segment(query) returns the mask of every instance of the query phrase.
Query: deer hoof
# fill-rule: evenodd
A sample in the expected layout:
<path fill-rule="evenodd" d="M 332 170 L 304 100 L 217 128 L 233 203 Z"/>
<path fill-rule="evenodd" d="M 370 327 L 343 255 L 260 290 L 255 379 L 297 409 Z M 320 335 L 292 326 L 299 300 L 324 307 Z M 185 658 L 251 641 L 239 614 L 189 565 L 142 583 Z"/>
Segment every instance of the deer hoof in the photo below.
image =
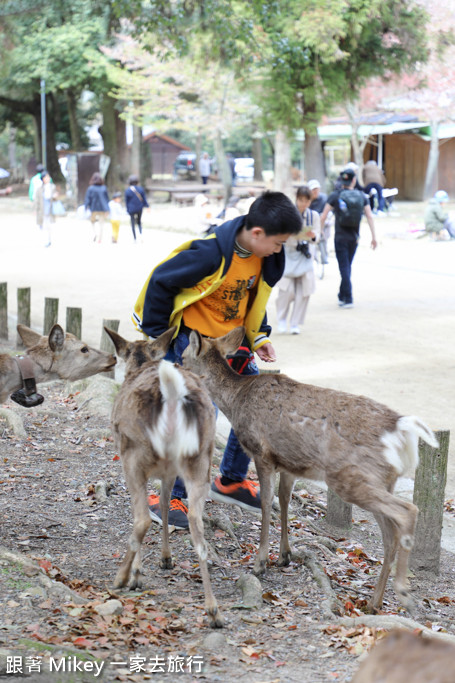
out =
<path fill-rule="evenodd" d="M 413 614 L 415 610 L 415 602 L 409 592 L 405 589 L 397 589 L 397 596 L 399 600 L 405 609 L 411 614 Z"/>
<path fill-rule="evenodd" d="M 224 628 L 224 621 L 217 607 L 211 610 L 207 610 L 207 614 L 209 622 L 211 628 Z"/>
<path fill-rule="evenodd" d="M 265 559 L 255 563 L 253 570 L 253 574 L 257 576 L 263 575 L 265 573 L 266 567 L 266 563 Z"/>
<path fill-rule="evenodd" d="M 160 561 L 160 568 L 163 569 L 172 569 L 173 566 L 172 559 L 171 557 L 162 557 Z"/>
<path fill-rule="evenodd" d="M 132 579 L 129 585 L 129 589 L 133 591 L 136 590 L 141 590 L 143 586 L 142 580 L 141 576 L 137 576 Z"/>
<path fill-rule="evenodd" d="M 281 555 L 279 560 L 278 562 L 278 566 L 289 566 L 291 559 L 291 552 L 287 551 Z"/>

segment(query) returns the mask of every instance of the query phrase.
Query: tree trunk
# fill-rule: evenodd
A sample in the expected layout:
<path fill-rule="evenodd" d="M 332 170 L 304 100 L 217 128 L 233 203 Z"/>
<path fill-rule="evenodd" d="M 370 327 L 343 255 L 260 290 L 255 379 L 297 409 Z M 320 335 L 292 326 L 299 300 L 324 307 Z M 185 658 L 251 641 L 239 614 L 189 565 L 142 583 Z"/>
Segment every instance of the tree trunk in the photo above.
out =
<path fill-rule="evenodd" d="M 15 171 L 17 167 L 16 148 L 16 139 L 17 129 L 9 123 L 7 127 L 8 135 L 8 159 L 9 167 L 13 172 L 13 179 L 15 179 Z"/>
<path fill-rule="evenodd" d="M 258 130 L 256 126 L 254 126 L 254 131 L 252 137 L 252 147 L 254 162 L 254 180 L 261 182 L 263 181 L 263 168 L 262 145 L 262 135 Z"/>
<path fill-rule="evenodd" d="M 131 173 L 137 175 L 140 179 L 141 165 L 141 151 L 142 129 L 141 127 L 133 124 L 133 137 L 131 149 Z"/>
<path fill-rule="evenodd" d="M 289 136 L 287 131 L 283 129 L 277 129 L 275 136 L 275 149 L 274 172 L 274 190 L 283 192 L 293 199 L 294 192 L 292 187 L 291 164 L 291 150 Z"/>
<path fill-rule="evenodd" d="M 325 190 L 326 182 L 326 176 L 323 152 L 320 139 L 317 133 L 313 132 L 314 129 L 304 129 L 305 134 L 304 147 L 304 161 L 305 165 L 304 172 L 304 176 L 307 180 L 315 178 L 315 179 L 319 180 L 322 189 Z"/>
<path fill-rule="evenodd" d="M 116 134 L 117 156 L 119 171 L 119 176 L 125 185 L 126 181 L 131 172 L 131 153 L 127 144 L 126 129 L 126 121 L 116 115 L 115 120 Z M 143 174 L 139 174 L 141 178 Z M 141 142 L 142 144 L 142 137 Z"/>
<path fill-rule="evenodd" d="M 439 121 L 431 121 L 431 135 L 430 150 L 427 165 L 424 189 L 424 194 L 423 199 L 429 199 L 438 188 L 438 172 L 439 150 L 439 140 L 438 135 L 439 125 Z"/>
<path fill-rule="evenodd" d="M 79 127 L 77 119 L 77 104 L 78 98 L 75 92 L 71 87 L 65 91 L 68 112 L 71 141 L 71 149 L 74 151 L 80 151 L 82 148 Z"/>
<path fill-rule="evenodd" d="M 196 132 L 196 137 L 195 148 L 196 158 L 195 162 L 196 176 L 197 180 L 200 180 L 199 167 L 199 162 L 202 155 L 202 139 L 201 130 L 199 127 Z"/>
<path fill-rule="evenodd" d="M 110 160 L 108 171 L 105 178 L 107 189 L 112 192 L 122 185 L 120 176 L 121 170 L 119 166 L 117 142 L 117 128 L 116 121 L 118 117 L 118 113 L 116 109 L 116 101 L 105 94 L 102 99 L 101 110 L 103 118 L 103 123 L 99 130 L 103 140 L 104 154 L 108 156 Z"/>
<path fill-rule="evenodd" d="M 232 173 L 225 153 L 221 136 L 221 133 L 218 129 L 214 141 L 215 151 L 220 178 L 223 185 L 224 193 L 224 203 L 225 207 L 232 193 Z"/>

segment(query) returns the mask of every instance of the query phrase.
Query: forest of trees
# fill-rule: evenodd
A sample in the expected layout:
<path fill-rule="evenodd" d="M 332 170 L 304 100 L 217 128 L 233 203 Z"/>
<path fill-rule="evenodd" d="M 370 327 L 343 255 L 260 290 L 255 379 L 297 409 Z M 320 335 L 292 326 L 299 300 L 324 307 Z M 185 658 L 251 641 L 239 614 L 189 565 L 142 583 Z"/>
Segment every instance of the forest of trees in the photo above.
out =
<path fill-rule="evenodd" d="M 40 81 L 46 80 L 46 162 L 53 178 L 62 183 L 56 148 L 59 144 L 76 151 L 87 149 L 87 126 L 98 120 L 105 152 L 111 159 L 106 183 L 112 188 L 138 164 L 137 156 L 126 154 L 125 122 L 132 122 L 137 148 L 143 124 L 153 125 L 158 132 L 179 135 L 192 142 L 197 152 L 210 140 L 223 173 L 225 141 L 238 134 L 255 157 L 257 173 L 261 166 L 261 137 L 272 141 L 276 189 L 285 189 L 290 182 L 291 150 L 296 130 L 305 132 L 304 159 L 309 175 L 324 179 L 323 155 L 316 129 L 323 116 L 339 110 L 358 111 L 372 82 L 381 82 L 377 100 L 399 90 L 422 94 L 429 85 L 425 73 L 452 48 L 450 24 L 427 20 L 436 10 L 430 0 L 425 4 L 412 0 L 254 0 L 70 0 L 45 0 L 38 6 L 30 0 L 5 0 L 0 7 L 0 32 L 2 59 L 0 70 L 0 150 L 3 159 L 6 147 L 23 149 L 39 160 L 41 156 Z"/>

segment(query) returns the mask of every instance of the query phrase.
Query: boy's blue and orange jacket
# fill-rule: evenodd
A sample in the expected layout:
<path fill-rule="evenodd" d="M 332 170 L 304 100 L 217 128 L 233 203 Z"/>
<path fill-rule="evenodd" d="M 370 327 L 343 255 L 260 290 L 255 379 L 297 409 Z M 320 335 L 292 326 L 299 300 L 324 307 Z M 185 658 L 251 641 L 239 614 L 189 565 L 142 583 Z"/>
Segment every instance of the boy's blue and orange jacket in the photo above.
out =
<path fill-rule="evenodd" d="M 132 319 L 137 329 L 150 337 L 157 337 L 173 325 L 180 327 L 184 309 L 191 304 L 212 293 L 221 285 L 231 264 L 236 236 L 245 224 L 245 216 L 241 216 L 221 225 L 205 238 L 197 237 L 179 246 L 152 271 L 143 288 L 135 305 Z M 256 294 L 250 306 L 245 321 L 246 335 L 253 352 L 267 342 L 272 328 L 267 324 L 266 307 L 272 288 L 282 276 L 284 268 L 284 249 L 263 259 L 262 272 L 256 290 Z"/>

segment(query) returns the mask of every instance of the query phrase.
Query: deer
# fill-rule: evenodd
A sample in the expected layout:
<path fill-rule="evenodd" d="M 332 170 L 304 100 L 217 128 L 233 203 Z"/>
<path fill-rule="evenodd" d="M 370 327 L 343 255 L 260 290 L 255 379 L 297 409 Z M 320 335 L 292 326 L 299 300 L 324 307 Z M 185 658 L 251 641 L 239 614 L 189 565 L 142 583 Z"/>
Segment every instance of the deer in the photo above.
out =
<path fill-rule="evenodd" d="M 190 333 L 189 344 L 182 355 L 183 365 L 202 378 L 214 402 L 229 420 L 245 452 L 254 460 L 260 484 L 262 521 L 259 547 L 252 571 L 257 575 L 264 573 L 268 556 L 269 530 L 276 471 L 280 473 L 278 495 L 281 512 L 281 535 L 278 565 L 285 566 L 292 560 L 288 536 L 288 507 L 295 479 L 299 477 L 324 482 L 342 499 L 372 513 L 380 527 L 384 548 L 384 559 L 379 578 L 367 608 L 374 613 L 381 608 L 386 585 L 393 560 L 398 556 L 394 587 L 398 598 L 410 612 L 414 603 L 405 582 L 409 556 L 412 547 L 418 508 L 392 494 L 398 477 L 414 470 L 418 462 L 418 437 L 436 448 L 438 443 L 432 431 L 417 417 L 400 415 L 386 406 L 366 397 L 301 383 L 283 374 L 238 375 L 228 364 L 224 356 L 234 353 L 243 340 L 244 328 L 240 327 L 217 339 L 202 337 L 195 329 Z"/>
<path fill-rule="evenodd" d="M 54 324 L 47 336 L 43 336 L 26 326 L 19 323 L 16 329 L 26 349 L 25 355 L 18 357 L 11 356 L 5 353 L 0 354 L 0 403 L 4 403 L 13 391 L 13 400 L 26 407 L 37 405 L 43 401 L 43 397 L 36 393 L 36 383 L 60 379 L 73 381 L 111 370 L 116 364 L 116 357 L 112 354 L 92 348 L 71 333 L 65 333 L 59 324 Z"/>
<path fill-rule="evenodd" d="M 362 663 L 352 679 L 352 683 L 401 683 L 406 680 L 416 683 L 452 683 L 455 679 L 455 646 L 452 636 L 448 636 L 453 641 L 448 641 L 431 636 L 426 636 L 401 629 L 395 629 L 377 643 Z"/>
<path fill-rule="evenodd" d="M 130 494 L 133 514 L 133 528 L 126 553 L 115 577 L 114 588 L 122 588 L 129 582 L 131 591 L 142 587 L 141 545 L 151 523 L 146 485 L 150 477 L 159 478 L 161 482 L 160 505 L 162 517 L 162 543 L 160 565 L 161 569 L 169 569 L 173 566 L 169 543 L 168 511 L 173 483 L 177 475 L 183 478 L 188 494 L 188 516 L 190 532 L 199 561 L 205 596 L 205 604 L 210 627 L 221 629 L 223 622 L 211 585 L 207 564 L 208 549 L 205 541 L 202 517 L 205 500 L 209 494 L 211 462 L 215 444 L 215 408 L 200 378 L 189 371 L 164 359 L 177 327 L 172 327 L 154 340 L 127 341 L 115 332 L 105 327 L 115 346 L 118 356 L 125 361 L 125 378 L 114 401 L 111 417 L 111 423 L 114 440 L 119 451 L 128 490 Z"/>

